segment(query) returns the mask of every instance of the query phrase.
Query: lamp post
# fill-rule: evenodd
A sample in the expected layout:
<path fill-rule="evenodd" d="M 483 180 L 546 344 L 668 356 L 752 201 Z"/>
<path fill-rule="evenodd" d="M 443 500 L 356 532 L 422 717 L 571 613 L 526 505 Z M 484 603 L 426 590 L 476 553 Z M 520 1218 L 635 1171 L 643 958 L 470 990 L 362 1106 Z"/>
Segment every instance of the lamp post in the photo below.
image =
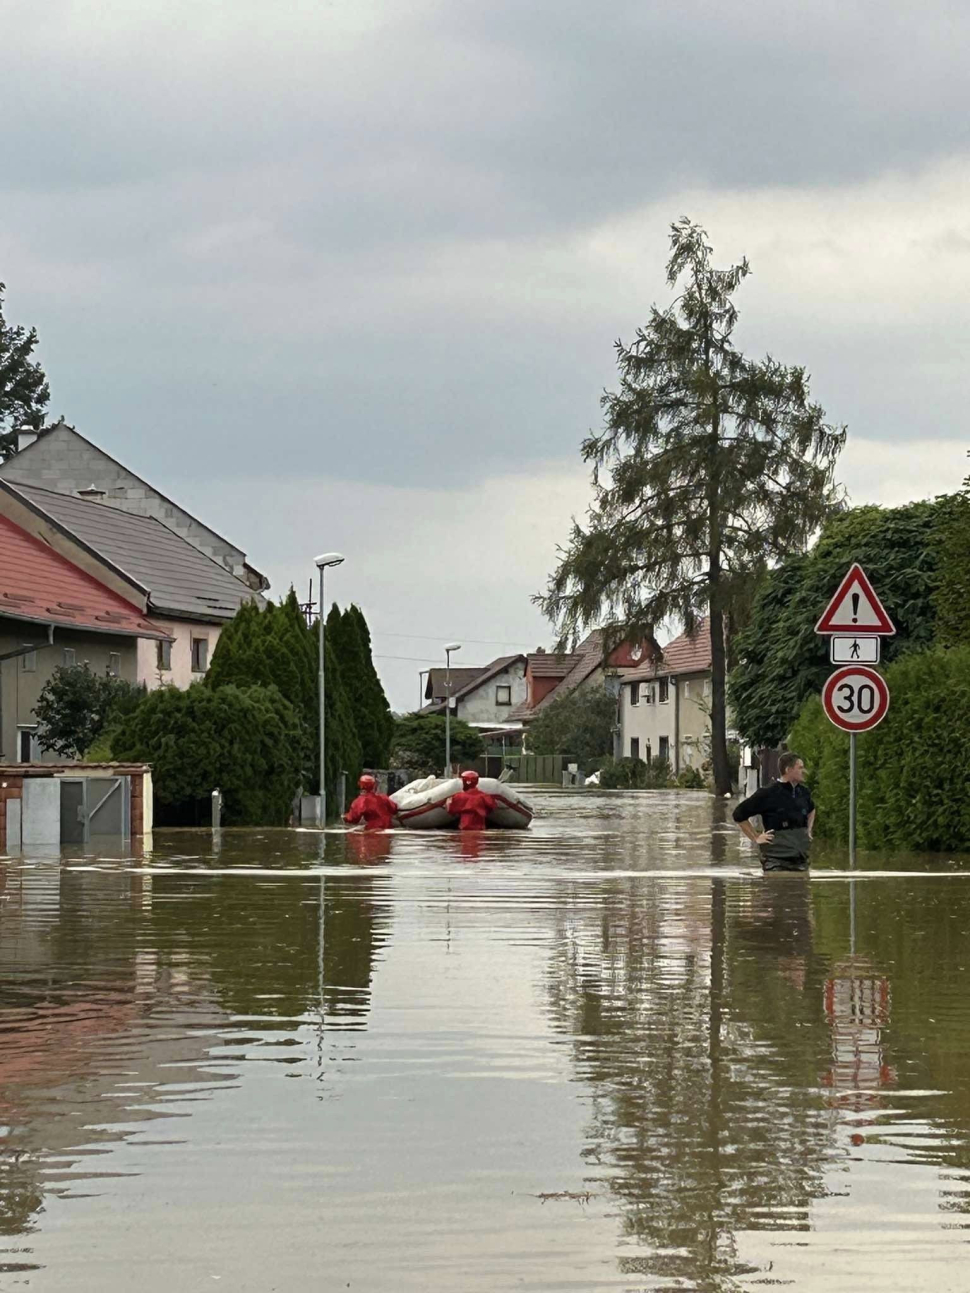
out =
<path fill-rule="evenodd" d="M 461 643 L 451 643 L 444 646 L 446 657 L 446 721 L 445 738 L 446 742 L 445 775 L 449 777 L 451 768 L 450 725 L 451 699 L 450 668 L 450 654 L 461 649 Z"/>
<path fill-rule="evenodd" d="M 324 572 L 327 567 L 336 567 L 346 559 L 339 553 L 326 553 L 314 558 L 319 574 L 318 660 L 319 720 L 319 768 L 320 790 L 320 823 L 323 827 L 326 822 L 325 751 L 325 685 L 324 596 Z"/>

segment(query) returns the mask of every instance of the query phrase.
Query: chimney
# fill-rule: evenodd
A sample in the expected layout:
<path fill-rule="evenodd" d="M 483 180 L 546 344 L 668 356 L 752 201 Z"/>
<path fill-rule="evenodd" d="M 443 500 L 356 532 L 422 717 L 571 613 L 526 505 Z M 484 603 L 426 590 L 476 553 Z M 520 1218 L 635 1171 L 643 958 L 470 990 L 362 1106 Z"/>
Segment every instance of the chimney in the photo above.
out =
<path fill-rule="evenodd" d="M 93 484 L 87 488 L 76 491 L 78 496 L 89 501 L 99 502 L 103 501 L 106 496 L 106 492 L 102 489 Z"/>
<path fill-rule="evenodd" d="M 17 451 L 19 452 L 25 449 L 34 443 L 37 440 L 39 432 L 34 428 L 29 426 L 24 426 L 17 429 Z"/>

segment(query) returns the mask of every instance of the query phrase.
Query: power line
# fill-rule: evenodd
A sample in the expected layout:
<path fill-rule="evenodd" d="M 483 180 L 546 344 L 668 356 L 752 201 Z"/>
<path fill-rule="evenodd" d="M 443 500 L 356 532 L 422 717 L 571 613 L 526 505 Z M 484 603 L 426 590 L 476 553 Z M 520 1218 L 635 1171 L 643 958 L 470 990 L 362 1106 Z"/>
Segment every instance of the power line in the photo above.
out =
<path fill-rule="evenodd" d="M 406 661 L 435 665 L 440 663 L 437 657 L 433 658 L 419 657 L 405 657 L 394 655 L 386 655 L 374 653 L 373 658 L 376 659 Z M 452 669 L 471 668 L 485 668 L 486 666 L 455 665 Z M 445 665 L 439 666 L 443 669 Z"/>
<path fill-rule="evenodd" d="M 437 635 L 427 635 L 393 632 L 376 629 L 371 629 L 372 634 L 417 640 L 437 641 L 449 636 L 445 634 Z M 461 641 L 473 644 L 516 646 L 524 648 L 525 644 L 509 639 L 472 639 L 464 636 Z"/>

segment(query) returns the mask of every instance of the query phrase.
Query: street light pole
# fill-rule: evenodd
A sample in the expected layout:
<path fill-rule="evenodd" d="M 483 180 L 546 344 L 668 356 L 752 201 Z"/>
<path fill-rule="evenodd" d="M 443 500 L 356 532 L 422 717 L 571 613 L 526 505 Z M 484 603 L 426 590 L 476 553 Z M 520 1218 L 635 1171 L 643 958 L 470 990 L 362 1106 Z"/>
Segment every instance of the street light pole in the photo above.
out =
<path fill-rule="evenodd" d="M 446 664 L 446 729 L 445 738 L 446 742 L 445 759 L 445 777 L 450 776 L 451 768 L 450 725 L 451 701 L 450 654 L 461 649 L 461 643 L 445 644 Z"/>
<path fill-rule="evenodd" d="M 318 656 L 319 742 L 320 825 L 325 827 L 326 819 L 325 752 L 325 649 L 324 630 L 325 626 L 324 609 L 324 572 L 327 567 L 334 567 L 344 562 L 344 557 L 336 553 L 326 553 L 317 557 L 315 561 L 319 574 Z"/>

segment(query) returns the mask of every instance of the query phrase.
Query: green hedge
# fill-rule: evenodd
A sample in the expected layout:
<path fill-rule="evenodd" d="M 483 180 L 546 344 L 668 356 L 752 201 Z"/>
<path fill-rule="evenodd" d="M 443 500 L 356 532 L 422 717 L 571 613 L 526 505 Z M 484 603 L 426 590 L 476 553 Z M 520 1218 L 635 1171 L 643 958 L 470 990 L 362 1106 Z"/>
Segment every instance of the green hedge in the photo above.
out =
<path fill-rule="evenodd" d="M 185 692 L 168 686 L 149 693 L 134 713 L 123 719 L 112 738 L 112 754 L 116 760 L 151 763 L 156 800 L 174 810 L 184 809 L 189 823 L 196 805 L 218 788 L 222 791 L 225 825 L 287 825 L 301 777 L 300 727 L 295 711 L 275 687 L 240 688 L 228 683 L 215 689 L 196 683 Z"/>
<path fill-rule="evenodd" d="M 909 653 L 884 670 L 891 696 L 888 715 L 878 727 L 857 737 L 858 783 L 858 843 L 862 848 L 943 851 L 970 851 L 970 797 L 967 770 L 970 765 L 970 647 Z M 849 737 L 829 722 L 816 695 L 805 703 L 788 742 L 806 761 L 809 782 L 818 807 L 816 833 L 837 841 L 847 842 Z"/>

